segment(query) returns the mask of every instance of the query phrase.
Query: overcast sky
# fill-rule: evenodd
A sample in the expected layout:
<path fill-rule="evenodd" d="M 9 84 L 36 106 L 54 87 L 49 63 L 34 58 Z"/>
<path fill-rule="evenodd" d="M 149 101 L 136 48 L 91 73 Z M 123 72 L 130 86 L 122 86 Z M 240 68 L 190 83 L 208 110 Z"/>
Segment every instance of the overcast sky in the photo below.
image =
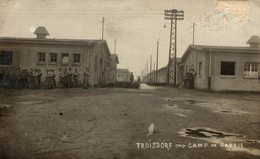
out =
<path fill-rule="evenodd" d="M 225 3 L 214 0 L 0 0 L 0 36 L 4 37 L 8 36 L 13 37 L 34 37 L 36 36 L 32 33 L 37 26 L 45 26 L 50 34 L 49 38 L 99 39 L 101 39 L 101 27 L 102 17 L 105 17 L 105 38 L 109 45 L 112 54 L 114 51 L 114 39 L 117 39 L 117 52 L 120 61 L 119 68 L 127 68 L 139 76 L 151 54 L 153 55 L 153 60 L 155 60 L 156 50 L 156 41 L 160 38 L 159 67 L 165 66 L 168 60 L 169 40 L 169 21 L 164 20 L 164 9 L 176 9 L 184 11 L 185 19 L 182 21 L 178 21 L 178 41 L 177 56 L 181 57 L 185 50 L 192 42 L 192 23 L 196 22 L 195 44 L 204 45 L 218 45 L 247 46 L 246 41 L 253 35 L 260 35 L 260 0 L 234 0 Z"/>

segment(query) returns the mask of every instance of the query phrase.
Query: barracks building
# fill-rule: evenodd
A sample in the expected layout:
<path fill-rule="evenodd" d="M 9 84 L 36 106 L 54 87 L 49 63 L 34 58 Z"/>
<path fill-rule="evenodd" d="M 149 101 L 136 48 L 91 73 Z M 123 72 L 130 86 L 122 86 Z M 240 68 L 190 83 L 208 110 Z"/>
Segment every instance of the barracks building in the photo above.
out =
<path fill-rule="evenodd" d="M 260 91 L 260 47 L 259 49 L 260 42 L 260 38 L 257 36 L 252 36 L 248 41 L 249 47 L 241 47 L 221 46 L 217 46 L 193 45 L 189 46 L 182 57 L 182 65 L 178 69 L 179 73 L 182 75 L 180 79 L 184 79 L 187 72 L 191 71 L 196 73 L 196 76 L 194 80 L 194 87 L 198 89 L 205 89 L 219 91 L 227 90 L 230 91 Z"/>
<path fill-rule="evenodd" d="M 247 41 L 248 47 L 230 46 L 218 46 L 196 45 L 191 45 L 187 48 L 179 62 L 177 59 L 177 77 L 177 83 L 180 87 L 184 85 L 187 74 L 192 72 L 194 75 L 194 88 L 199 89 L 205 90 L 224 91 L 255 91 L 260 92 L 260 40 L 259 36 L 253 36 Z M 157 84 L 163 83 L 167 83 L 168 71 L 167 67 L 163 67 L 157 71 Z M 150 79 L 156 79 L 156 72 L 153 72 L 144 77 Z"/>
<path fill-rule="evenodd" d="M 2 37 L 0 39 L 0 65 L 9 66 L 16 66 L 25 69 L 29 70 L 33 68 L 41 69 L 43 73 L 43 79 L 45 76 L 44 74 L 46 69 L 53 69 L 56 73 L 59 68 L 72 68 L 72 70 L 77 69 L 80 75 L 79 82 L 82 82 L 84 69 L 87 67 L 89 68 L 89 82 L 91 86 L 97 85 L 103 83 L 105 83 L 109 76 L 108 72 L 112 71 L 112 72 L 116 73 L 117 65 L 119 63 L 118 58 L 116 54 L 111 54 L 107 42 L 104 40 L 93 40 L 71 39 L 48 39 L 47 37 L 49 34 L 45 27 L 39 27 L 35 30 L 36 38 L 24 38 Z M 113 78 L 117 78 L 115 74 Z"/>

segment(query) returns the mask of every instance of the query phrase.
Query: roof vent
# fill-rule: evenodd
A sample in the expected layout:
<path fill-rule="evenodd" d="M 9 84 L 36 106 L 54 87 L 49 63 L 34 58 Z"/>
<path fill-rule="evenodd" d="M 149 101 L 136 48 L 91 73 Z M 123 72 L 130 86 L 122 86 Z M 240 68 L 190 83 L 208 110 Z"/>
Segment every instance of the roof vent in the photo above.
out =
<path fill-rule="evenodd" d="M 40 39 L 46 39 L 46 36 L 50 35 L 49 34 L 45 27 L 44 26 L 40 26 L 35 30 L 34 35 L 35 33 L 37 37 L 35 38 Z"/>
<path fill-rule="evenodd" d="M 259 48 L 260 44 L 260 37 L 255 35 L 251 37 L 247 42 L 247 44 L 249 44 L 251 48 Z"/>

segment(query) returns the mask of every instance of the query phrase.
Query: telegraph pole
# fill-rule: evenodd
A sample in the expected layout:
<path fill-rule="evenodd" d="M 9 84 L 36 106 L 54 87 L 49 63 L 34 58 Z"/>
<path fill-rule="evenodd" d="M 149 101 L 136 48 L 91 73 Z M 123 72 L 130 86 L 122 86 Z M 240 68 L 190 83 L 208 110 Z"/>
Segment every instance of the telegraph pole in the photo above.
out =
<path fill-rule="evenodd" d="M 153 83 L 155 83 L 156 74 L 155 65 L 155 61 L 153 64 Z"/>
<path fill-rule="evenodd" d="M 194 45 L 195 41 L 195 28 L 196 24 L 194 22 L 193 24 L 193 40 L 192 44 Z"/>
<path fill-rule="evenodd" d="M 165 10 L 165 20 L 170 20 L 171 22 L 170 36 L 169 53 L 168 71 L 168 85 L 176 85 L 176 75 L 177 69 L 176 71 L 177 65 L 177 20 L 183 20 L 184 18 L 184 11 L 179 11 L 175 9 L 171 9 L 173 10 Z M 172 64 L 173 62 L 173 66 Z"/>
<path fill-rule="evenodd" d="M 148 60 L 147 61 L 146 67 L 147 65 L 146 69 L 147 75 L 147 77 L 149 73 L 148 66 L 149 68 Z"/>
<path fill-rule="evenodd" d="M 102 40 L 104 40 L 104 26 L 105 18 L 103 16 L 102 21 Z"/>
<path fill-rule="evenodd" d="M 156 77 L 155 81 L 157 84 L 158 72 L 158 61 L 159 47 L 159 40 L 158 38 L 157 45 L 157 50 L 156 63 L 156 76 L 155 79 Z"/>
<path fill-rule="evenodd" d="M 116 50 L 117 40 L 115 38 L 114 43 L 114 54 L 116 54 Z"/>
<path fill-rule="evenodd" d="M 150 55 L 150 74 L 152 71 L 152 55 Z"/>

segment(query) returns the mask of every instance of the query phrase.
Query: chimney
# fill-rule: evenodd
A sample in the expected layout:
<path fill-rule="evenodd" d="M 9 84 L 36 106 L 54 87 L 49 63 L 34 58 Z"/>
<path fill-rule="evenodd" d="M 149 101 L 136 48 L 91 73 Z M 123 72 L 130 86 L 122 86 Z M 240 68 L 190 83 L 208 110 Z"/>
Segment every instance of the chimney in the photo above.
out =
<path fill-rule="evenodd" d="M 250 46 L 250 48 L 259 48 L 260 46 L 260 37 L 256 35 L 252 36 L 247 42 L 247 44 L 251 45 Z"/>
<path fill-rule="evenodd" d="M 36 38 L 39 39 L 46 39 L 46 36 L 50 35 L 49 34 L 45 27 L 44 26 L 40 26 L 35 30 L 34 34 L 36 34 Z"/>

